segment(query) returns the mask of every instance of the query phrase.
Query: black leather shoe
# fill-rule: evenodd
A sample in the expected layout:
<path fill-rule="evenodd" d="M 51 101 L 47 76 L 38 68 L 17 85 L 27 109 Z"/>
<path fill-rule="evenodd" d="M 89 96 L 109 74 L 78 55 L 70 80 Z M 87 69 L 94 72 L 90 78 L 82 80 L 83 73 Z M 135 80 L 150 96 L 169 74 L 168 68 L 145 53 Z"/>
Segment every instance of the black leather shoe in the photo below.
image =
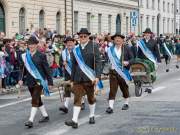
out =
<path fill-rule="evenodd" d="M 95 118 L 93 117 L 92 116 L 89 120 L 89 124 L 95 124 Z"/>
<path fill-rule="evenodd" d="M 166 69 L 166 72 L 169 72 L 169 69 Z"/>
<path fill-rule="evenodd" d="M 59 110 L 60 111 L 64 112 L 66 115 L 68 112 L 68 107 L 67 109 L 64 105 L 63 107 L 60 107 Z"/>
<path fill-rule="evenodd" d="M 50 121 L 49 120 L 49 116 L 45 117 L 42 117 L 39 121 L 39 123 L 42 123 Z"/>
<path fill-rule="evenodd" d="M 179 67 L 180 66 L 176 65 L 176 68 L 179 69 Z"/>
<path fill-rule="evenodd" d="M 85 110 L 85 103 L 82 103 L 81 108 L 81 110 Z"/>
<path fill-rule="evenodd" d="M 106 109 L 106 113 L 111 114 L 113 113 L 113 109 L 109 107 Z"/>
<path fill-rule="evenodd" d="M 124 104 L 122 108 L 122 110 L 128 110 L 129 109 L 129 105 L 128 104 Z"/>
<path fill-rule="evenodd" d="M 65 121 L 65 125 L 70 126 L 75 129 L 78 128 L 78 123 L 77 123 L 72 120 L 68 121 Z"/>
<path fill-rule="evenodd" d="M 33 126 L 33 122 L 29 121 L 27 121 L 26 123 L 25 121 L 25 126 L 29 128 L 32 128 Z"/>

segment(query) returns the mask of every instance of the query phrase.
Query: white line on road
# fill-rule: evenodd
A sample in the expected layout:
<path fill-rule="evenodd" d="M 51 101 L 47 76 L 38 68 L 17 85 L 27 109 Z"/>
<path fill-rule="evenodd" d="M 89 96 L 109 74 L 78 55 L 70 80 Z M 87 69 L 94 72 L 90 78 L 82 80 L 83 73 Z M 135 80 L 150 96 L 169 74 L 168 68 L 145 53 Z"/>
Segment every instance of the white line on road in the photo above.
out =
<path fill-rule="evenodd" d="M 32 98 L 28 98 L 18 101 L 10 103 L 4 104 L 5 105 L 0 105 L 0 109 L 3 108 L 14 105 L 28 101 L 32 100 L 30 99 Z M 59 92 L 55 92 L 50 95 L 52 96 L 58 94 L 59 94 Z M 42 97 L 45 97 L 43 94 Z"/>
<path fill-rule="evenodd" d="M 152 93 L 154 93 L 162 90 L 166 88 L 167 87 L 161 86 L 159 87 L 158 87 L 152 90 Z"/>

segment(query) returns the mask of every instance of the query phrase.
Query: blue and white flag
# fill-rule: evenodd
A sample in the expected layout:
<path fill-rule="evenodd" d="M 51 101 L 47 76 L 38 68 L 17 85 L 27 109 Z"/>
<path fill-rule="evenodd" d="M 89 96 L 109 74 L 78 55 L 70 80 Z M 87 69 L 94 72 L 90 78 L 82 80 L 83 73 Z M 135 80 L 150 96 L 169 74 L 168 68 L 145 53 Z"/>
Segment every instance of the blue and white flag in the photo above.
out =
<path fill-rule="evenodd" d="M 73 50 L 74 55 L 78 64 L 80 68 L 88 78 L 92 81 L 94 81 L 96 79 L 96 75 L 93 69 L 92 69 L 88 66 L 86 65 L 82 56 L 79 45 L 77 45 Z"/>
<path fill-rule="evenodd" d="M 157 62 L 156 59 L 151 51 L 148 49 L 143 40 L 141 40 L 137 42 L 138 47 L 140 47 L 140 48 L 144 54 L 149 60 L 153 62 L 155 66 L 157 66 Z"/>
<path fill-rule="evenodd" d="M 29 50 L 27 48 L 26 53 L 22 54 L 22 59 L 27 70 L 34 78 L 35 79 L 38 81 L 39 81 L 43 88 L 44 94 L 45 96 L 49 96 L 50 95 L 48 86 L 47 81 L 43 79 L 43 78 L 34 64 L 32 60 L 32 58 Z"/>
<path fill-rule="evenodd" d="M 165 49 L 165 51 L 166 51 L 168 56 L 171 58 L 172 58 L 172 54 L 171 53 L 167 47 L 166 43 L 163 43 L 163 45 Z"/>
<path fill-rule="evenodd" d="M 70 74 L 68 75 L 71 75 L 72 63 L 70 58 L 70 54 L 68 53 L 68 49 L 67 48 L 63 50 L 62 55 L 63 61 L 66 61 L 67 63 L 67 65 L 65 67 L 66 71 Z"/>
<path fill-rule="evenodd" d="M 116 54 L 114 48 L 115 50 L 114 46 L 110 47 L 108 49 L 108 56 L 112 65 L 115 69 L 116 71 L 126 82 L 128 84 L 130 80 L 131 82 L 132 78 L 129 72 L 129 70 L 125 69 L 127 68 L 122 69 L 122 65 Z"/>

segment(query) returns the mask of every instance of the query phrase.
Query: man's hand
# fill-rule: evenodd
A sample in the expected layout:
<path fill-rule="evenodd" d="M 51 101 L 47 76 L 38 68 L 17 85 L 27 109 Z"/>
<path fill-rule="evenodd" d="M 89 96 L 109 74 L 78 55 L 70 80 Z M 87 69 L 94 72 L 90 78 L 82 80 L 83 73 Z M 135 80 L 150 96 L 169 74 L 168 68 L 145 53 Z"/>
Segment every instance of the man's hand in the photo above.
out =
<path fill-rule="evenodd" d="M 72 82 L 70 82 L 71 89 L 72 88 L 73 88 L 74 83 Z"/>
<path fill-rule="evenodd" d="M 129 64 L 129 62 L 128 61 L 124 61 L 123 64 L 124 66 L 128 66 Z"/>
<path fill-rule="evenodd" d="M 23 81 L 21 80 L 17 83 L 21 86 L 23 85 Z"/>
<path fill-rule="evenodd" d="M 50 85 L 48 86 L 49 90 L 52 90 L 52 87 L 54 86 Z"/>
<path fill-rule="evenodd" d="M 99 78 L 96 78 L 92 83 L 95 85 L 97 85 L 99 81 Z"/>

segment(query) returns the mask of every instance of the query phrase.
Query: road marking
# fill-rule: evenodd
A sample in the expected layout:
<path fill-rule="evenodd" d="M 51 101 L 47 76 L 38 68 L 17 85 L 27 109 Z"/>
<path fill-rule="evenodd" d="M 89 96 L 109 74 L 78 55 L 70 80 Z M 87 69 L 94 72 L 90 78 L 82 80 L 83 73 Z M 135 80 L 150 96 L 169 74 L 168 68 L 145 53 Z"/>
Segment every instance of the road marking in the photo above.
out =
<path fill-rule="evenodd" d="M 72 127 L 69 127 L 65 125 L 61 126 L 58 126 L 62 128 L 59 128 L 56 130 L 51 131 L 45 134 L 46 135 L 62 135 L 66 133 L 71 130 L 72 130 Z M 87 117 L 85 117 L 79 120 L 80 122 L 79 121 L 79 126 L 84 124 L 87 123 Z M 99 118 L 103 116 L 101 115 L 95 115 L 95 118 Z"/>
<path fill-rule="evenodd" d="M 31 98 L 28 98 L 18 101 L 5 104 L 4 105 L 0 105 L 0 109 L 3 108 L 14 105 L 21 103 L 26 102 L 31 100 Z M 51 96 L 59 94 L 59 92 L 55 92 L 51 94 Z M 42 96 L 42 98 L 46 96 L 42 95 L 41 98 Z"/>
<path fill-rule="evenodd" d="M 152 90 L 152 93 L 154 93 L 162 90 L 166 88 L 167 87 L 161 86 L 159 87 L 158 87 Z"/>

